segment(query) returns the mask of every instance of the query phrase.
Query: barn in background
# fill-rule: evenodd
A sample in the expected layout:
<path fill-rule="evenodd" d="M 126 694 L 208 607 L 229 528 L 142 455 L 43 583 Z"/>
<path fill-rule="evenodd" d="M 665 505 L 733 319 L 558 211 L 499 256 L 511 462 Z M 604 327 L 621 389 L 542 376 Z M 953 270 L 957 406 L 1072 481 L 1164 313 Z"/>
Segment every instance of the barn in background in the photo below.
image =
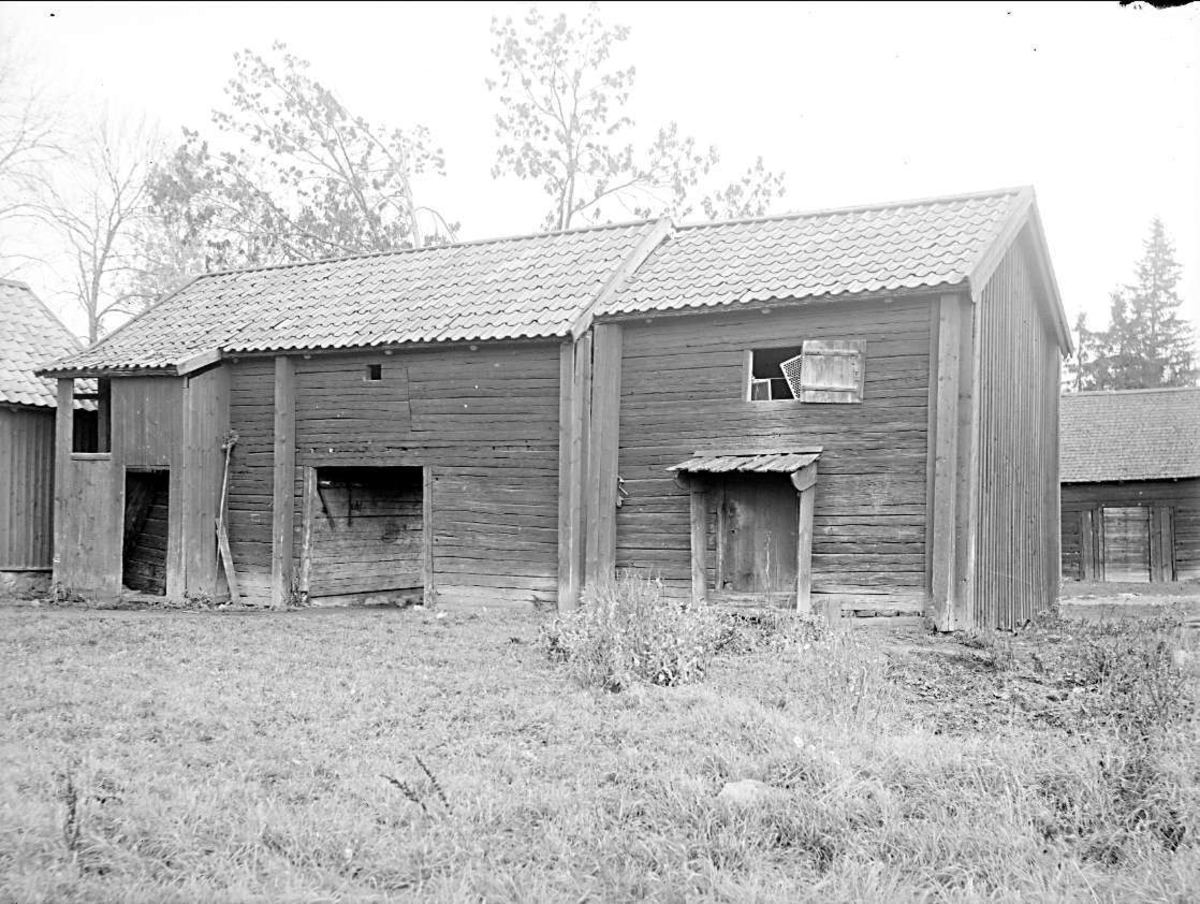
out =
<path fill-rule="evenodd" d="M 72 592 L 116 597 L 125 586 L 174 596 L 225 597 L 231 572 L 245 601 L 270 605 L 423 599 L 440 603 L 576 607 L 584 589 L 626 568 L 657 575 L 679 599 L 860 614 L 928 614 L 943 628 L 1017 625 L 1055 601 L 1059 574 L 1057 438 L 1059 362 L 1070 341 L 1031 189 L 1016 189 L 738 222 L 682 226 L 661 220 L 202 276 L 96 346 L 46 370 L 59 379 L 59 404 L 70 403 L 80 379 L 96 379 L 104 429 L 91 449 L 60 454 L 56 580 Z M 59 418 L 59 446 L 72 449 L 71 418 Z"/>
<path fill-rule="evenodd" d="M 1145 390 L 1064 394 L 1061 404 L 1062 542 L 1064 579 L 1117 582 L 1200 581 L 1200 388 L 1165 388 Z"/>
<path fill-rule="evenodd" d="M 52 536 L 55 416 L 56 397 L 54 381 L 35 376 L 36 366 L 80 349 L 78 341 L 23 282 L 0 279 L 0 594 L 38 592 L 48 588 L 52 559 Z M 81 434 L 89 428 L 88 413 L 80 410 Z"/>

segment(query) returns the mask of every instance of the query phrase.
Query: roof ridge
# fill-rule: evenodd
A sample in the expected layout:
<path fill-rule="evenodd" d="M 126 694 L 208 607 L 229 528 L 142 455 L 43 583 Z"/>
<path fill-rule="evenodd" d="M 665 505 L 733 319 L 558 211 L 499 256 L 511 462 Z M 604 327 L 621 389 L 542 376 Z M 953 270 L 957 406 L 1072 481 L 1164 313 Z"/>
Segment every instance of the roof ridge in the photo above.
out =
<path fill-rule="evenodd" d="M 0 277 L 0 284 L 28 290 L 32 292 L 31 288 L 26 282 L 8 277 Z"/>
<path fill-rule="evenodd" d="M 1182 386 L 1168 387 L 1164 386 L 1135 389 L 1113 390 L 1087 390 L 1061 393 L 1064 399 L 1083 396 L 1098 397 L 1110 397 L 1118 395 L 1127 395 L 1164 392 L 1200 392 L 1200 386 Z"/>
<path fill-rule="evenodd" d="M 821 208 L 811 210 L 761 216 L 689 223 L 675 226 L 677 231 L 702 229 L 710 227 L 790 220 L 839 214 L 922 206 L 933 204 L 1019 194 L 1024 191 L 1032 190 L 1030 185 L 1020 185 L 990 190 L 943 195 L 840 207 Z"/>
<path fill-rule="evenodd" d="M 395 256 L 437 251 L 452 248 L 473 247 L 580 233 L 638 227 L 658 222 L 661 218 L 646 218 L 644 219 L 563 229 L 483 238 L 422 247 L 402 248 L 301 261 L 210 271 L 196 275 L 196 279 L 245 273 L 251 273 Z"/>

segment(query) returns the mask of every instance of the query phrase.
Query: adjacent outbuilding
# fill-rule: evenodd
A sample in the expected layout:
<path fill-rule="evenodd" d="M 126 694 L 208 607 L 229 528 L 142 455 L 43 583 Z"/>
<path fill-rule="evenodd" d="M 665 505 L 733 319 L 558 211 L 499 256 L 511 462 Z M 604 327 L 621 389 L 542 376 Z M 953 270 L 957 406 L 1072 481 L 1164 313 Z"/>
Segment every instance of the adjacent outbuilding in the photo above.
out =
<path fill-rule="evenodd" d="M 0 278 L 0 594 L 44 591 L 48 587 L 52 560 L 52 538 L 55 419 L 56 398 L 54 381 L 34 375 L 38 365 L 79 350 L 80 345 L 73 335 L 23 282 Z M 81 412 L 81 434 L 88 429 L 87 417 Z"/>
<path fill-rule="evenodd" d="M 1062 540 L 1064 578 L 1091 581 L 1156 583 L 1200 580 L 1200 387 L 1064 394 L 1061 404 Z"/>
<path fill-rule="evenodd" d="M 80 379 L 97 379 L 106 433 L 89 452 L 71 452 L 71 418 L 61 418 L 57 581 L 79 592 L 115 596 L 138 579 L 132 549 L 161 547 L 162 593 L 222 598 L 231 591 L 261 604 L 418 599 L 457 604 L 576 607 L 586 589 L 626 567 L 659 576 L 670 594 L 702 604 L 777 606 L 853 614 L 926 614 L 942 628 L 1018 625 L 1055 601 L 1059 579 L 1058 366 L 1071 344 L 1032 190 L 1023 188 L 725 223 L 682 225 L 660 220 L 202 276 L 93 348 L 52 366 L 61 404 L 69 403 Z M 142 536 L 151 521 L 167 525 L 163 543 Z"/>

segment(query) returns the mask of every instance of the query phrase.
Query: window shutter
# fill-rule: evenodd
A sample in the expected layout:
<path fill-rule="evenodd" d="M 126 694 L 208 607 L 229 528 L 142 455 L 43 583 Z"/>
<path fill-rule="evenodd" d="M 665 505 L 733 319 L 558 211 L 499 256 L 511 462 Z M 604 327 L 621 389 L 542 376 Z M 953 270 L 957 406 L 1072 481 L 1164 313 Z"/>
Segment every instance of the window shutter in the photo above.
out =
<path fill-rule="evenodd" d="M 795 395 L 803 402 L 848 403 L 858 403 L 863 400 L 865 343 L 861 341 L 837 340 L 806 340 L 802 345 L 800 391 Z"/>

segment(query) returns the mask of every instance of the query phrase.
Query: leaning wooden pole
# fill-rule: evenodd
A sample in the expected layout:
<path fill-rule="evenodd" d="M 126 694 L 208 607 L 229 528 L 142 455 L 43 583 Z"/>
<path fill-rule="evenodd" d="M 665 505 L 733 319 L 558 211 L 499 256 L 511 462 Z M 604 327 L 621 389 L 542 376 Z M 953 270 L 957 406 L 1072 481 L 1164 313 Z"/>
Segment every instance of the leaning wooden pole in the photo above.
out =
<path fill-rule="evenodd" d="M 229 542 L 226 520 L 229 476 L 232 450 L 239 438 L 236 432 L 230 432 L 222 446 L 225 456 L 221 495 L 219 503 L 216 529 L 220 559 L 226 576 L 230 594 L 230 602 L 240 601 L 240 592 L 238 580 Z"/>

